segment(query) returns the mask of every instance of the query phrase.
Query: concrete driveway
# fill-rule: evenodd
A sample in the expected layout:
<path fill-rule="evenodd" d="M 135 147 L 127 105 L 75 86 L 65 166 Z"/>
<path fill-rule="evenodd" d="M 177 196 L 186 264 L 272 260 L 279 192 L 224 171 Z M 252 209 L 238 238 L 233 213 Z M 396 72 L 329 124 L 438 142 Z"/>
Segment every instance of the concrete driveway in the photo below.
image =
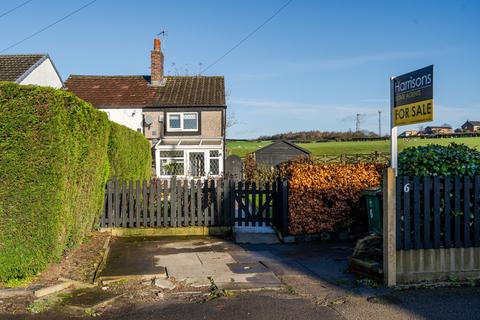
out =
<path fill-rule="evenodd" d="M 194 237 L 190 238 L 118 238 L 113 241 L 105 268 L 101 274 L 100 278 L 109 280 L 119 278 L 164 278 L 173 279 L 177 282 L 182 282 L 192 287 L 203 287 L 211 285 L 211 278 L 218 287 L 231 290 L 236 289 L 280 288 L 282 284 L 278 277 L 262 263 L 263 257 L 269 252 L 250 252 L 228 241 L 216 238 Z"/>

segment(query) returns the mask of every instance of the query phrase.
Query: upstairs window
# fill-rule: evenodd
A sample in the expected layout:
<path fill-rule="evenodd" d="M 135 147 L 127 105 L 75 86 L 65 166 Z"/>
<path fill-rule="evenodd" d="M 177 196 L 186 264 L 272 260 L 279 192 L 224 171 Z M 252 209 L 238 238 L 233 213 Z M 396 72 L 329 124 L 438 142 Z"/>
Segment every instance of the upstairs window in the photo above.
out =
<path fill-rule="evenodd" d="M 167 113 L 167 131 L 198 131 L 198 112 L 189 112 L 187 113 Z"/>

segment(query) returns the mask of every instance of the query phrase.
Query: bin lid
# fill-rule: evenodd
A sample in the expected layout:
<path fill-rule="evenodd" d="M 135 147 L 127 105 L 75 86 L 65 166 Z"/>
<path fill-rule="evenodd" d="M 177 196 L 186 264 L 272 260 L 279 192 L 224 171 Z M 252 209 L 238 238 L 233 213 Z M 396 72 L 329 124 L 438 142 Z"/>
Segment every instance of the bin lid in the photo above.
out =
<path fill-rule="evenodd" d="M 369 188 L 362 191 L 362 195 L 365 196 L 377 196 L 380 192 L 381 194 L 382 189 L 377 187 L 375 188 Z"/>

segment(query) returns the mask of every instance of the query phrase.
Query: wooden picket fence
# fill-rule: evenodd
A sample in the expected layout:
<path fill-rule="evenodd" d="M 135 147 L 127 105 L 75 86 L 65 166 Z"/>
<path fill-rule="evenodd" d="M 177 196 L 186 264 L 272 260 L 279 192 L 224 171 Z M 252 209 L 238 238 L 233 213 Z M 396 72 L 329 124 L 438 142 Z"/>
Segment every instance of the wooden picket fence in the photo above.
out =
<path fill-rule="evenodd" d="M 434 176 L 416 177 L 399 176 L 396 181 L 396 210 L 397 214 L 396 229 L 396 244 L 397 250 L 480 247 L 480 176 L 444 177 Z"/>
<path fill-rule="evenodd" d="M 331 155 L 321 155 L 313 157 L 314 161 L 320 163 L 338 163 L 346 164 L 369 163 L 374 163 L 387 164 L 390 160 L 390 153 L 374 152 L 372 153 L 347 154 Z"/>
<path fill-rule="evenodd" d="M 229 179 L 195 180 L 180 180 L 173 179 L 154 179 L 150 181 L 122 181 L 115 179 L 108 182 L 105 193 L 104 209 L 100 218 L 100 226 L 104 228 L 119 227 L 123 228 L 209 226 L 275 226 L 282 230 L 288 230 L 288 186 L 286 182 L 279 179 L 274 181 L 257 182 L 234 181 Z"/>

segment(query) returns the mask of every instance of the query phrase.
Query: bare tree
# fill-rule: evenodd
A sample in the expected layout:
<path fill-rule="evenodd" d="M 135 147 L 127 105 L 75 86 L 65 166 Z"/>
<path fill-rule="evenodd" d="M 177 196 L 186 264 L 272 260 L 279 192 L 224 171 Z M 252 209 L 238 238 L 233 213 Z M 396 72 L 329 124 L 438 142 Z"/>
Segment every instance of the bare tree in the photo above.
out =
<path fill-rule="evenodd" d="M 226 116 L 226 129 L 230 128 L 237 124 L 238 124 L 238 120 L 234 111 L 228 110 Z"/>

